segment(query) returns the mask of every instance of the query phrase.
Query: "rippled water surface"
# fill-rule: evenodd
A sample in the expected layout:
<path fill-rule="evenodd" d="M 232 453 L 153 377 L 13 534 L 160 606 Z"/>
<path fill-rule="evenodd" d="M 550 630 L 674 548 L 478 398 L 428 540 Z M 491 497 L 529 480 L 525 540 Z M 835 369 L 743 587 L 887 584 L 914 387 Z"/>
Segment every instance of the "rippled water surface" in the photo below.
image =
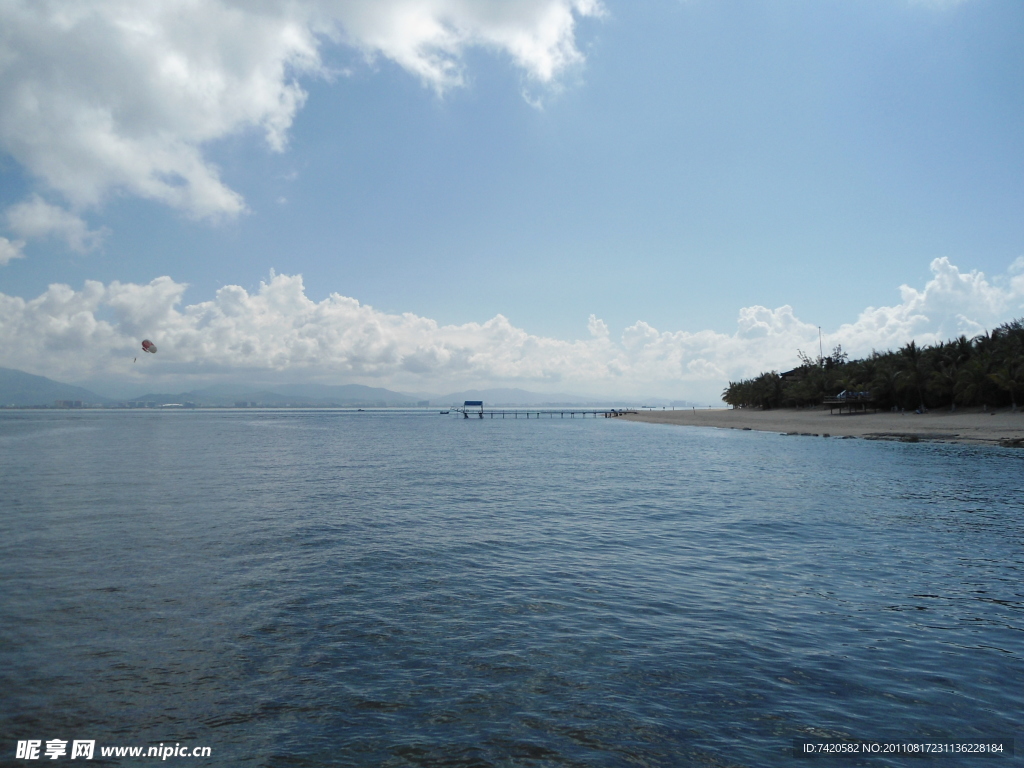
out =
<path fill-rule="evenodd" d="M 269 766 L 755 766 L 792 764 L 793 738 L 1015 737 L 1024 750 L 1024 451 L 807 438 L 596 420 L 463 420 L 432 414 L 328 411 L 60 412 L 0 413 L 0 763 L 13 758 L 16 739 L 95 739 L 98 744 L 189 743 L 213 748 L 207 764 Z"/>

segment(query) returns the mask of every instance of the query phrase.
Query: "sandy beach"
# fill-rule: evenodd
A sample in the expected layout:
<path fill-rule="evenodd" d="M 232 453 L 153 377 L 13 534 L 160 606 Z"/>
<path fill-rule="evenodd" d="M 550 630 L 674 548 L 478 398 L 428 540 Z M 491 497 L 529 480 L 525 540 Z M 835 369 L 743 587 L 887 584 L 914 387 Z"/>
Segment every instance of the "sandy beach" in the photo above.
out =
<path fill-rule="evenodd" d="M 828 409 L 780 409 L 764 411 L 753 409 L 698 409 L 692 410 L 647 410 L 621 417 L 629 420 L 681 425 L 766 431 L 807 436 L 820 436 L 909 441 L 932 441 L 1024 447 L 1024 411 L 1012 412 L 1009 408 L 985 411 L 979 408 L 963 409 L 952 412 L 948 410 L 934 410 L 923 414 L 879 412 L 831 414 Z"/>

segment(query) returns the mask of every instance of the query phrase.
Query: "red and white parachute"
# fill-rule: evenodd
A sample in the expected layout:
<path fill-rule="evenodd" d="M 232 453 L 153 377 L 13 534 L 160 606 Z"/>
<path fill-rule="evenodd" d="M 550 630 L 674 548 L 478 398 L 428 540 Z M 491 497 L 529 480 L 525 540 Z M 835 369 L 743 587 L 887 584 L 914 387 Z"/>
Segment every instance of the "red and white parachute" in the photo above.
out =
<path fill-rule="evenodd" d="M 157 352 L 157 348 L 155 344 L 146 338 L 141 344 L 143 351 L 155 354 Z"/>

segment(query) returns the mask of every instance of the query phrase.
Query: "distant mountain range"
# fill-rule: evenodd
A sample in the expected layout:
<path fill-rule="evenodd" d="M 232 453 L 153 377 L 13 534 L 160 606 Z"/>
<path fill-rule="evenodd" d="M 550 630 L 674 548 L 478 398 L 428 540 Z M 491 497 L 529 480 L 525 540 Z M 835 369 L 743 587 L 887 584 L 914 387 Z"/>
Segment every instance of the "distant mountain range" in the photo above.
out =
<path fill-rule="evenodd" d="M 467 390 L 433 398 L 431 402 L 440 405 L 459 405 L 468 400 L 483 400 L 485 404 L 499 407 L 504 406 L 538 406 L 569 405 L 580 406 L 594 404 L 599 404 L 597 400 L 561 393 L 549 394 L 532 392 L 515 388 L 493 388 L 495 389 Z"/>
<path fill-rule="evenodd" d="M 13 369 L 0 368 L 0 407 L 52 406 L 59 401 L 79 401 L 83 404 L 113 405 L 119 402 L 134 403 L 193 403 L 197 405 L 232 406 L 240 403 L 269 405 L 352 406 L 407 406 L 425 403 L 426 399 L 385 389 L 354 384 L 335 386 L 312 384 L 294 384 L 277 387 L 275 391 L 251 388 L 244 385 L 223 384 L 186 392 L 168 393 L 151 392 L 128 398 L 109 398 L 83 387 L 61 383 L 48 378 Z"/>
<path fill-rule="evenodd" d="M 0 368 L 0 406 L 30 406 L 45 405 L 52 406 L 57 401 L 81 401 L 85 403 L 110 404 L 112 401 L 86 388 L 60 383 L 42 376 L 33 375 L 16 369 Z"/>
<path fill-rule="evenodd" d="M 248 389 L 241 385 L 222 384 L 206 388 L 173 394 L 167 393 L 149 393 L 130 399 L 134 401 L 168 403 L 193 403 L 197 405 L 232 406 L 241 404 L 271 406 L 368 406 L 372 407 L 411 406 L 427 402 L 412 396 L 390 390 L 360 385 L 342 385 L 336 386 L 308 384 L 283 385 L 272 391 L 265 389 Z"/>
<path fill-rule="evenodd" d="M 115 405 L 119 402 L 157 404 L 173 403 L 212 406 L 258 405 L 271 406 L 331 406 L 376 407 L 429 405 L 434 406 L 460 405 L 467 400 L 483 400 L 487 405 L 537 407 L 561 405 L 582 406 L 586 405 L 609 404 L 609 400 L 600 400 L 561 393 L 553 394 L 537 393 L 515 388 L 474 389 L 442 395 L 422 395 L 402 393 L 383 388 L 360 385 L 287 384 L 275 385 L 270 389 L 266 385 L 220 384 L 200 389 L 177 393 L 151 392 L 128 398 L 109 398 L 83 387 L 66 384 L 14 369 L 0 368 L 0 406 L 54 406 L 57 401 L 79 401 L 83 404 Z M 652 405 L 691 405 L 685 401 L 668 402 L 662 399 L 647 400 Z"/>

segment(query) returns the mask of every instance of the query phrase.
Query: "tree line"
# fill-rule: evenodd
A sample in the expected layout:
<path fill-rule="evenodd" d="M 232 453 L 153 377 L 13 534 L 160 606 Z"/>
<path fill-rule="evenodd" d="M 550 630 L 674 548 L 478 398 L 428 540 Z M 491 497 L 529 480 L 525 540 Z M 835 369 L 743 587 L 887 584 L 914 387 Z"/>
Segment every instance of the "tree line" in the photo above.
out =
<path fill-rule="evenodd" d="M 764 372 L 754 378 L 729 383 L 722 396 L 723 401 L 734 407 L 755 407 L 764 409 L 820 405 L 826 397 L 834 397 L 844 391 L 868 393 L 874 406 L 884 409 L 915 409 L 967 406 L 1011 407 L 1016 411 L 1024 386 L 1024 317 L 1002 325 L 990 332 L 969 339 L 965 336 L 931 346 L 917 346 L 913 340 L 897 351 L 874 352 L 866 358 L 851 361 L 839 345 L 829 355 L 813 359 L 799 350 L 800 367 L 782 374 L 776 371 Z"/>

